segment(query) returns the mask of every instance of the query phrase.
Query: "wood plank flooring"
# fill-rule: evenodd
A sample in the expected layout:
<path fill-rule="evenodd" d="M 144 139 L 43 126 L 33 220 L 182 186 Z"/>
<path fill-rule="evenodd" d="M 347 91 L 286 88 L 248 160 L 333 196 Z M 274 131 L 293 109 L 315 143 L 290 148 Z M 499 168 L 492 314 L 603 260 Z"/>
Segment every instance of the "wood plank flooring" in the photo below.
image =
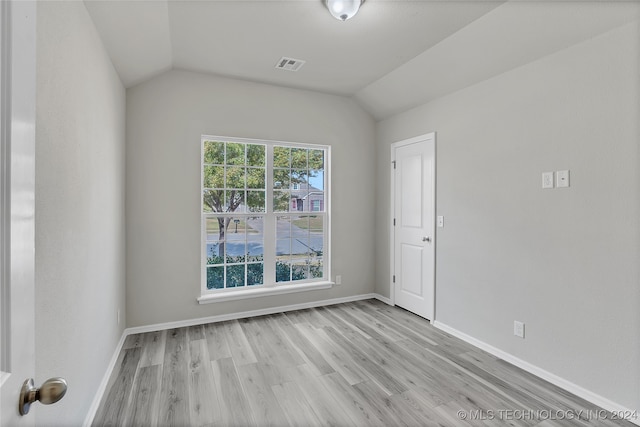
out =
<path fill-rule="evenodd" d="M 427 321 L 404 310 L 372 300 L 364 301 L 239 320 L 133 335 L 127 337 L 93 423 L 94 426 L 482 426 L 633 426 L 629 421 L 605 419 L 600 408 L 432 327 Z"/>

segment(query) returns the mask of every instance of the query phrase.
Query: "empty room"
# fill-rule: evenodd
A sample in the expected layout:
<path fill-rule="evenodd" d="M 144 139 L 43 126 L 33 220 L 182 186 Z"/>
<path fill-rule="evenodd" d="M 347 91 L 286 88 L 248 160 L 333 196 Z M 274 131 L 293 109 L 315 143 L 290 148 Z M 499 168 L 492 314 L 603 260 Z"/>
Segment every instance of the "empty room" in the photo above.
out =
<path fill-rule="evenodd" d="M 637 1 L 146 0 L 1 1 L 0 232 L 0 426 L 44 426 L 631 426 L 640 425 L 640 5 Z"/>

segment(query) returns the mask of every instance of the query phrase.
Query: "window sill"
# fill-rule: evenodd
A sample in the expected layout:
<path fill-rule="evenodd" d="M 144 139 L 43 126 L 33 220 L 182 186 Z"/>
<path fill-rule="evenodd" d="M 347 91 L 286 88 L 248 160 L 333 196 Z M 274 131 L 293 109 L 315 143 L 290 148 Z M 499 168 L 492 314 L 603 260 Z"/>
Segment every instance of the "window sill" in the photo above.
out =
<path fill-rule="evenodd" d="M 334 283 L 327 281 L 285 285 L 264 287 L 253 289 L 244 289 L 235 291 L 207 294 L 203 295 L 197 299 L 199 304 L 206 304 L 253 298 L 276 295 L 331 288 Z"/>

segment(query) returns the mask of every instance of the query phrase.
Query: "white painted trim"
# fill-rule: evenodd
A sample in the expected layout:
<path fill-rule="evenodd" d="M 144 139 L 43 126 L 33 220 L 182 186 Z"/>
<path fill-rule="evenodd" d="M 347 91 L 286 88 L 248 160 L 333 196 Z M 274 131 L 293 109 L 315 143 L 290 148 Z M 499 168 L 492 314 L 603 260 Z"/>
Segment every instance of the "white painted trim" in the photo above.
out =
<path fill-rule="evenodd" d="M 389 226 L 390 238 L 390 264 L 389 291 L 391 305 L 395 305 L 395 283 L 394 279 L 395 273 L 395 205 L 395 180 L 396 160 L 395 151 L 396 145 L 392 143 L 390 147 L 391 155 L 391 162 L 392 166 L 390 169 L 390 189 L 391 193 L 390 202 L 390 222 Z"/>
<path fill-rule="evenodd" d="M 97 391 L 91 404 L 88 412 L 83 423 L 83 427 L 90 427 L 96 414 L 112 373 L 114 369 L 126 337 L 128 334 L 126 328 L 122 334 L 120 339 L 117 345 Z"/>
<path fill-rule="evenodd" d="M 332 239 L 332 224 L 333 220 L 332 215 L 332 209 L 333 205 L 332 200 L 332 148 L 329 144 L 325 149 L 326 155 L 324 161 L 324 189 L 325 194 L 324 201 L 325 220 L 324 227 L 324 233 L 325 245 L 327 249 L 328 256 L 323 256 L 324 278 L 332 282 L 332 263 L 333 250 Z"/>
<path fill-rule="evenodd" d="M 10 373 L 2 371 L 0 371 L 0 388 L 4 383 L 11 375 Z"/>
<path fill-rule="evenodd" d="M 406 139 L 396 142 L 392 143 L 392 147 L 396 148 L 409 145 L 431 139 L 435 140 L 436 133 L 435 132 L 431 132 L 429 133 L 410 138 Z"/>
<path fill-rule="evenodd" d="M 369 293 L 345 297 L 284 306 L 279 306 L 268 308 L 249 311 L 225 314 L 201 318 L 184 320 L 129 328 L 125 330 L 126 334 L 142 333 L 196 325 L 226 321 L 285 312 L 323 306 L 333 305 L 343 303 L 369 299 L 375 299 L 377 294 Z"/>
<path fill-rule="evenodd" d="M 439 321 L 435 321 L 431 323 L 437 328 L 476 347 L 485 351 L 563 389 L 596 405 L 608 411 L 616 413 L 633 413 L 634 411 L 627 408 L 600 395 L 575 384 L 559 376 L 514 356 L 493 346 L 464 333 Z M 632 423 L 640 426 L 640 416 L 636 419 L 627 419 Z M 635 412 L 640 414 L 640 409 L 636 409 Z"/>
<path fill-rule="evenodd" d="M 382 295 L 376 293 L 375 295 L 374 293 L 374 298 L 388 305 L 393 306 L 395 306 L 394 305 L 391 299 Z"/>
<path fill-rule="evenodd" d="M 433 268 L 432 275 L 433 281 L 432 298 L 431 319 L 429 319 L 430 323 L 433 323 L 436 319 L 436 257 L 438 240 L 436 234 L 437 208 L 437 203 L 436 194 L 437 190 L 436 186 L 437 174 L 437 136 L 435 132 L 433 132 L 426 135 L 433 140 L 433 166 L 431 179 L 432 191 L 432 198 L 431 203 L 433 218 L 432 216 L 431 231 L 433 249 L 432 262 Z"/>
<path fill-rule="evenodd" d="M 326 280 L 321 282 L 299 283 L 275 286 L 262 286 L 255 288 L 251 288 L 243 287 L 239 290 L 222 291 L 218 293 L 210 293 L 203 295 L 197 299 L 199 304 L 207 304 L 254 298 L 293 293 L 331 288 L 334 283 Z"/>
<path fill-rule="evenodd" d="M 264 218 L 264 241 L 275 241 L 275 223 L 279 215 L 322 215 L 325 219 L 323 230 L 324 253 L 322 266 L 324 283 L 329 283 L 332 277 L 331 210 L 331 158 L 332 154 L 331 145 L 292 142 L 264 139 L 255 139 L 208 135 L 202 134 L 200 141 L 200 186 L 201 194 L 204 189 L 204 141 L 217 141 L 227 143 L 235 143 L 261 145 L 265 146 L 266 198 L 266 211 L 252 214 Z M 275 146 L 321 150 L 325 151 L 324 166 L 324 212 L 304 211 L 280 213 L 273 211 L 273 151 Z M 250 212 L 245 213 L 213 212 L 205 213 L 202 195 L 200 201 L 201 223 L 200 261 L 201 291 L 198 300 L 200 304 L 249 298 L 252 296 L 238 297 L 220 297 L 217 292 L 207 289 L 206 276 L 207 261 L 206 254 L 207 241 L 206 224 L 206 219 L 218 216 L 235 216 L 245 217 L 252 216 Z M 277 286 L 275 274 L 275 251 L 265 251 L 264 256 L 264 282 L 270 287 Z M 293 292 L 261 291 L 258 295 L 273 295 Z M 235 294 L 240 289 L 232 289 L 228 295 Z M 243 286 L 243 290 L 249 289 Z"/>
<path fill-rule="evenodd" d="M 300 142 L 283 141 L 279 140 L 236 137 L 216 135 L 206 134 L 201 134 L 201 140 L 202 142 L 206 140 L 213 141 L 230 142 L 234 142 L 246 144 L 273 145 L 285 146 L 295 148 L 301 147 L 306 148 L 317 149 L 317 147 L 324 148 L 330 147 L 330 145 L 320 143 Z"/>
<path fill-rule="evenodd" d="M 432 308 L 431 323 L 435 321 L 436 317 L 436 258 L 437 245 L 436 230 L 437 207 L 436 202 L 437 156 L 437 136 L 436 132 L 431 132 L 426 134 L 392 143 L 390 147 L 391 153 L 391 161 L 395 166 L 397 148 L 413 144 L 424 141 L 433 141 L 433 147 L 432 199 L 431 204 L 433 208 L 433 217 L 434 221 L 431 225 L 431 234 L 434 248 L 433 253 L 433 283 Z M 392 167 L 390 173 L 390 191 L 391 195 L 390 200 L 390 212 L 391 216 L 390 227 L 390 270 L 391 272 L 389 280 L 390 286 L 390 305 L 395 305 L 395 284 L 392 277 L 395 275 L 395 231 L 396 227 L 393 221 L 395 217 L 395 173 L 396 167 Z"/>
<path fill-rule="evenodd" d="M 11 72 L 12 68 L 11 41 L 12 27 L 11 10 L 11 3 L 3 2 L 0 6 L 0 41 L 2 45 L 0 52 L 0 93 L 2 97 L 0 101 L 0 388 L 11 374 L 2 370 L 10 370 L 10 339 L 11 334 L 10 325 L 10 269 L 11 261 L 10 257 L 11 249 L 10 239 L 11 231 L 11 158 L 11 88 Z"/>

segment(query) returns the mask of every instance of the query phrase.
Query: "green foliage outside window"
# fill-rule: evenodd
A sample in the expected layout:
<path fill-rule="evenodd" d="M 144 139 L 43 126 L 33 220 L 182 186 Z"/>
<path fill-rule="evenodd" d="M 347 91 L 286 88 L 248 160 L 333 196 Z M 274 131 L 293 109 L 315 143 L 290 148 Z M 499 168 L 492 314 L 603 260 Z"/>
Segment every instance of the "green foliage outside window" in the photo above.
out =
<path fill-rule="evenodd" d="M 280 261 L 276 261 L 276 282 L 283 282 L 301 280 L 309 278 L 319 278 L 323 276 L 322 263 L 319 261 L 309 263 L 309 274 L 305 271 L 291 267 L 289 263 Z M 207 268 L 207 289 L 220 289 L 224 288 L 224 265 Z M 262 263 L 251 263 L 247 265 L 247 286 L 263 284 L 263 267 Z M 227 287 L 236 287 L 228 284 L 244 283 L 244 265 L 238 265 L 239 268 L 231 269 L 227 267 Z M 221 264 L 224 262 L 224 258 L 213 254 L 207 257 L 207 265 Z M 244 256 L 236 258 L 243 259 L 234 262 L 243 262 Z M 259 256 L 255 261 L 262 261 L 263 257 Z M 321 251 L 318 255 L 322 255 Z"/>

